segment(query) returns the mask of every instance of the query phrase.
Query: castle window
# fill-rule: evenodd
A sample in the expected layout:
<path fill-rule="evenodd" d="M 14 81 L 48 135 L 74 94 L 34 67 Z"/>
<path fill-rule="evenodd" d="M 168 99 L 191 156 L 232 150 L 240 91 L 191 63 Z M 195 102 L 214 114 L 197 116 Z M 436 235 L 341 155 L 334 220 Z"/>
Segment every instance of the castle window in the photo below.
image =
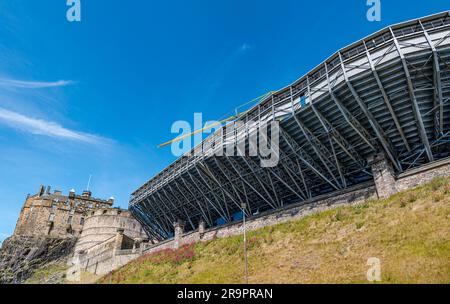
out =
<path fill-rule="evenodd" d="M 71 214 L 68 218 L 67 222 L 68 224 L 72 224 L 73 218 L 73 217 Z"/>
<path fill-rule="evenodd" d="M 33 208 L 32 206 L 26 214 L 25 219 L 26 220 L 28 220 L 32 213 L 33 209 Z"/>
<path fill-rule="evenodd" d="M 82 217 L 80 220 L 80 225 L 83 226 L 85 222 L 85 219 Z"/>
<path fill-rule="evenodd" d="M 49 222 L 53 222 L 55 217 L 55 214 L 53 213 L 52 212 L 49 216 L 49 220 L 48 218 Z"/>

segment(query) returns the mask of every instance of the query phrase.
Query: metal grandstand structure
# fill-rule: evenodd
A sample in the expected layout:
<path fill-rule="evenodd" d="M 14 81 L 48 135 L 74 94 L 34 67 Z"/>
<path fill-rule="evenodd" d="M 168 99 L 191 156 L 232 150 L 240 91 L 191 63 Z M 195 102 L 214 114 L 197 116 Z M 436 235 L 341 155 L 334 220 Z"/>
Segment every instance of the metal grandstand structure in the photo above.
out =
<path fill-rule="evenodd" d="M 235 140 L 246 139 L 255 124 L 276 120 L 280 122 L 279 165 L 267 169 L 260 166 L 258 157 L 237 157 L 215 156 L 204 153 L 189 153 L 177 160 L 133 193 L 129 208 L 151 237 L 160 240 L 171 238 L 173 231 L 173 223 L 179 220 L 185 221 L 187 230 L 195 230 L 199 221 L 203 221 L 210 227 L 233 221 L 243 204 L 247 206 L 245 212 L 250 217 L 256 213 L 279 208 L 294 203 L 305 202 L 314 197 L 352 186 L 372 179 L 369 157 L 382 152 L 398 173 L 450 155 L 450 11 L 394 25 L 384 29 L 340 50 L 299 80 L 267 97 L 232 123 L 244 122 L 243 127 L 234 132 Z M 202 148 L 223 133 L 215 132 L 193 150 Z"/>

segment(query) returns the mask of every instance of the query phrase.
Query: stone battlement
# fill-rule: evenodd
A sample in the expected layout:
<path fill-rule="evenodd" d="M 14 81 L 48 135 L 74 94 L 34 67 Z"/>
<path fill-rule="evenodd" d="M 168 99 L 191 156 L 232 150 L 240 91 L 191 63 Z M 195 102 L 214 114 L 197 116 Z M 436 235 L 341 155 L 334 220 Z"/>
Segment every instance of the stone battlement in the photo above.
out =
<path fill-rule="evenodd" d="M 102 208 L 97 210 L 89 211 L 87 214 L 86 218 L 88 218 L 98 216 L 119 216 L 119 215 L 123 218 L 133 218 L 133 217 L 129 211 L 117 208 Z"/>

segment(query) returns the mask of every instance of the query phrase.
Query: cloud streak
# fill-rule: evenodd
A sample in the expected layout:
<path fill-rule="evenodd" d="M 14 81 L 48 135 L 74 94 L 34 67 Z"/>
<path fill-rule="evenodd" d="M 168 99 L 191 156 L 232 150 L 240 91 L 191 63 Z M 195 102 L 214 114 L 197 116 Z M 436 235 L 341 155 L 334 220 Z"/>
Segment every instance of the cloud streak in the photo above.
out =
<path fill-rule="evenodd" d="M 52 82 L 32 81 L 14 80 L 15 79 L 0 78 L 0 87 L 7 88 L 33 89 L 48 88 L 57 87 L 61 87 L 73 84 L 73 81 L 63 80 L 56 81 Z"/>
<path fill-rule="evenodd" d="M 0 107 L 0 122 L 8 126 L 28 133 L 67 140 L 87 143 L 92 144 L 102 144 L 111 142 L 111 140 L 98 136 L 86 133 L 76 131 L 65 128 L 57 123 L 40 119 L 33 118 L 14 112 L 5 109 Z"/>

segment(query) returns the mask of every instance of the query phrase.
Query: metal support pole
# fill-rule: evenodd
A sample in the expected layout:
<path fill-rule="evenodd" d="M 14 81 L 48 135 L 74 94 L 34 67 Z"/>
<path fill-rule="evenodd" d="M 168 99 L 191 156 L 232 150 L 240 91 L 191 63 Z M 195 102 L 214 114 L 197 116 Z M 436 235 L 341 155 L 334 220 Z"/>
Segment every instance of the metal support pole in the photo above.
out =
<path fill-rule="evenodd" d="M 246 205 L 244 202 L 241 206 L 242 211 L 243 215 L 243 221 L 244 239 L 244 250 L 245 268 L 245 283 L 248 284 L 248 262 L 247 247 L 246 228 L 246 212 L 245 214 Z"/>

